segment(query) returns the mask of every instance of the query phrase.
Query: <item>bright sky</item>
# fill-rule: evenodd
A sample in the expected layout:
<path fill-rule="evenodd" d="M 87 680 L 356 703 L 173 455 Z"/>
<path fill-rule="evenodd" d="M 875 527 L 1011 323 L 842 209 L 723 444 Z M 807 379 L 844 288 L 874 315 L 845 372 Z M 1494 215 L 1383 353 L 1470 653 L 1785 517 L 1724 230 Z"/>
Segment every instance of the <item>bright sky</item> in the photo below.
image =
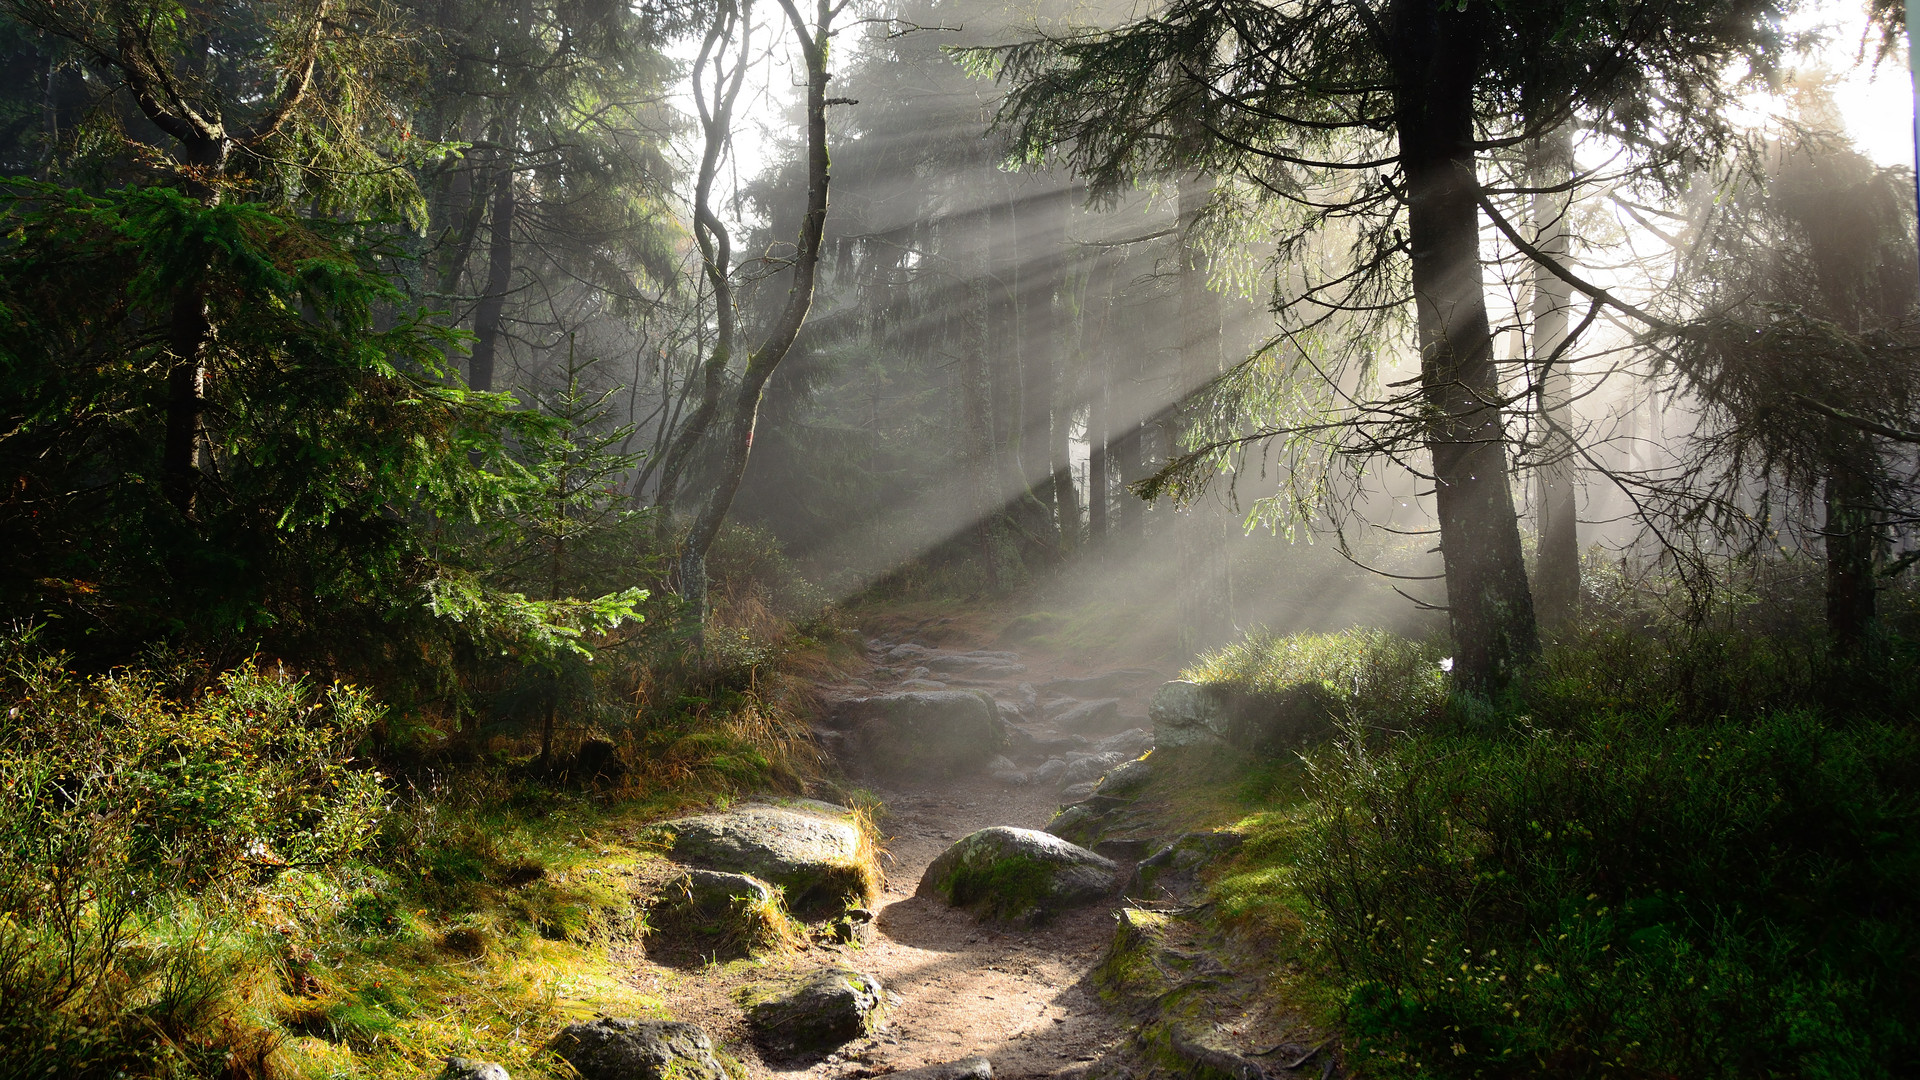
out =
<path fill-rule="evenodd" d="M 1915 164 L 1913 94 L 1904 50 L 1879 64 L 1872 63 L 1878 47 L 1878 35 L 1865 41 L 1865 0 L 1822 0 L 1789 24 L 1790 30 L 1825 29 L 1826 45 L 1805 65 L 1845 74 L 1834 90 L 1851 135 L 1862 151 L 1882 165 Z"/>

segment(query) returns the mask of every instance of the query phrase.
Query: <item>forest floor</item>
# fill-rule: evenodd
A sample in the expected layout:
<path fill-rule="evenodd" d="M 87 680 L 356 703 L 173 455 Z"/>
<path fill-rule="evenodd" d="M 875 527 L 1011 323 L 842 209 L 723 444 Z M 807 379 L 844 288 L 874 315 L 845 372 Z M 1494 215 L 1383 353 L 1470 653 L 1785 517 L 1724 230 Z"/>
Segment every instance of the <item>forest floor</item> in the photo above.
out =
<path fill-rule="evenodd" d="M 981 774 L 894 788 L 867 781 L 883 806 L 885 890 L 876 903 L 876 934 L 866 946 L 813 945 L 800 952 L 715 964 L 649 956 L 637 945 L 628 959 L 641 992 L 662 1001 L 668 1014 L 698 1025 L 739 1054 L 754 1077 L 863 1077 L 983 1055 L 993 1063 L 996 1078 L 1076 1076 L 1127 1042 L 1131 1026 L 1104 1006 L 1091 979 L 1114 934 L 1113 905 L 1095 905 L 1066 913 L 1037 929 L 1011 929 L 981 922 L 934 899 L 914 896 L 923 871 L 949 844 L 975 830 L 1000 824 L 1043 829 L 1061 802 L 1055 786 L 1010 784 Z M 890 992 L 887 1022 L 876 1034 L 822 1056 L 772 1060 L 758 1053 L 748 1035 L 737 1000 L 741 988 L 776 976 L 839 964 L 875 975 Z M 891 614 L 865 621 L 871 644 L 917 644 L 950 652 L 983 649 L 1017 652 L 1025 673 L 999 678 L 968 679 L 932 674 L 955 688 L 982 689 L 1005 701 L 1019 697 L 1019 685 L 1092 675 L 1131 665 L 1116 657 L 1098 663 L 1057 650 L 995 641 L 992 616 L 978 612 L 958 615 Z M 887 690 L 911 676 L 911 665 L 876 666 L 818 689 L 829 701 Z M 1145 724 L 1145 697 L 1157 682 L 1147 681 L 1108 726 L 1116 731 Z M 1039 721 L 1029 731 L 1042 738 L 1066 736 Z"/>

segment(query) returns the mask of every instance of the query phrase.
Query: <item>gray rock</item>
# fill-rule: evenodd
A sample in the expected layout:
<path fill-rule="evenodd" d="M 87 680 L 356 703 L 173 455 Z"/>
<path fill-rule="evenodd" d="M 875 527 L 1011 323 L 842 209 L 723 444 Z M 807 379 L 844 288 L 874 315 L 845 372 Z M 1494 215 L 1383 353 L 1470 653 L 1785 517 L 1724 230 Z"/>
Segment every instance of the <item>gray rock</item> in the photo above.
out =
<path fill-rule="evenodd" d="M 1037 689 L 1042 693 L 1052 693 L 1077 698 L 1122 697 L 1130 695 L 1135 689 L 1164 677 L 1147 669 L 1122 669 L 1085 677 L 1056 679 L 1040 685 Z"/>
<path fill-rule="evenodd" d="M 996 713 L 1004 723 L 1015 724 L 1024 722 L 1025 716 L 1017 705 L 1007 702 L 995 701 Z"/>
<path fill-rule="evenodd" d="M 1068 767 L 1068 762 L 1062 758 L 1051 758 L 1030 773 L 1031 782 L 1042 784 L 1051 784 L 1059 780 L 1064 774 Z"/>
<path fill-rule="evenodd" d="M 1102 795 L 1124 798 L 1135 795 L 1151 782 L 1153 775 L 1153 766 L 1148 760 L 1136 760 L 1124 761 L 1110 769 L 1097 786 L 1097 792 Z"/>
<path fill-rule="evenodd" d="M 890 663 L 916 662 L 932 654 L 933 651 L 914 643 L 905 643 L 891 647 L 883 656 Z"/>
<path fill-rule="evenodd" d="M 1004 662 L 1018 662 L 1022 656 L 1018 652 L 999 650 L 970 650 L 960 655 Z"/>
<path fill-rule="evenodd" d="M 721 917 L 732 909 L 736 900 L 752 903 L 772 903 L 776 896 L 774 889 L 767 883 L 751 875 L 694 868 L 666 886 L 664 902 L 679 906 L 684 905 L 704 918 Z"/>
<path fill-rule="evenodd" d="M 990 1061 L 984 1057 L 975 1056 L 951 1062 L 887 1074 L 887 1080 L 993 1080 L 993 1069 Z"/>
<path fill-rule="evenodd" d="M 549 1046 L 586 1080 L 728 1080 L 728 1073 L 715 1054 L 712 1041 L 702 1029 L 690 1024 L 666 1021 L 642 1021 L 625 1018 L 604 1018 L 568 1025 Z"/>
<path fill-rule="evenodd" d="M 923 665 L 912 668 L 908 673 L 909 679 L 930 679 L 932 672 L 929 667 Z"/>
<path fill-rule="evenodd" d="M 922 678 L 910 678 L 902 681 L 899 685 L 899 690 L 911 692 L 920 692 L 943 691 L 949 689 L 948 683 Z"/>
<path fill-rule="evenodd" d="M 1039 700 L 1035 687 L 1030 683 L 1023 683 L 1017 685 L 1015 692 L 1018 697 L 1022 709 L 1029 712 L 1037 708 Z"/>
<path fill-rule="evenodd" d="M 1131 758 L 1138 757 L 1154 747 L 1153 734 L 1149 729 L 1136 727 L 1101 739 L 1093 744 L 1092 749 L 1096 752 L 1120 752 Z"/>
<path fill-rule="evenodd" d="M 446 1060 L 445 1067 L 433 1080 L 510 1080 L 509 1074 L 504 1067 L 494 1062 L 473 1060 L 461 1057 L 452 1057 Z"/>
<path fill-rule="evenodd" d="M 785 805 L 747 804 L 726 811 L 667 821 L 660 827 L 672 836 L 670 858 L 693 867 L 749 875 L 784 888 L 787 905 L 795 912 L 869 902 L 873 870 L 862 863 L 861 835 L 851 815 L 843 808 L 810 800 L 797 800 Z"/>
<path fill-rule="evenodd" d="M 884 991 L 879 981 L 871 975 L 845 968 L 828 968 L 791 982 L 751 993 L 746 1011 L 747 1022 L 763 1045 L 786 1051 L 826 1050 L 869 1033 L 881 1020 L 885 1002 Z"/>
<path fill-rule="evenodd" d="M 1127 760 L 1126 756 L 1114 751 L 1104 753 L 1079 755 L 1069 759 L 1069 765 L 1062 775 L 1062 782 L 1069 785 L 1078 784 L 1098 779 L 1115 766 Z"/>
<path fill-rule="evenodd" d="M 856 742 L 870 767 L 887 778 L 949 776 L 980 770 L 1003 748 L 1001 726 L 990 696 L 964 691 L 902 692 L 867 699 L 854 732 Z"/>
<path fill-rule="evenodd" d="M 1098 787 L 1098 783 L 1093 781 L 1085 781 L 1065 787 L 1060 793 L 1062 800 L 1071 803 L 1077 803 L 1093 795 Z"/>
<path fill-rule="evenodd" d="M 1112 892 L 1117 866 L 1112 861 L 1051 834 L 1028 829 L 999 826 L 978 831 L 956 842 L 931 863 L 919 883 L 916 895 L 934 897 L 983 917 L 1023 923 L 1037 923 L 1064 909 L 1098 901 Z"/>
<path fill-rule="evenodd" d="M 1025 673 L 1026 667 L 1005 659 L 963 654 L 944 654 L 926 658 L 925 662 L 932 670 L 957 674 L 988 674 L 996 676 L 1011 676 Z"/>
<path fill-rule="evenodd" d="M 1333 704 L 1330 694 L 1316 684 L 1304 684 L 1276 693 L 1254 692 L 1226 685 L 1175 681 L 1163 684 L 1155 693 L 1148 707 L 1156 746 L 1170 748 L 1189 746 L 1226 746 L 1272 757 L 1327 738 L 1333 731 Z"/>
<path fill-rule="evenodd" d="M 1084 729 L 1108 725 L 1118 717 L 1120 700 L 1111 698 L 1081 703 L 1052 717 L 1055 724 L 1064 729 Z"/>
<path fill-rule="evenodd" d="M 1238 847 L 1244 840 L 1239 834 L 1223 831 L 1207 831 L 1183 834 L 1140 862 L 1130 876 L 1125 892 L 1128 897 L 1145 900 L 1182 899 L 1195 888 L 1200 870 Z"/>
<path fill-rule="evenodd" d="M 1084 847 L 1090 845 L 1097 837 L 1104 823 L 1101 817 L 1085 804 L 1075 804 L 1064 807 L 1048 824 L 1044 831 Z"/>
<path fill-rule="evenodd" d="M 997 756 L 988 763 L 987 771 L 994 780 L 1017 785 L 1025 785 L 1029 778 L 1027 773 L 1019 768 L 1015 763 L 1003 756 Z"/>

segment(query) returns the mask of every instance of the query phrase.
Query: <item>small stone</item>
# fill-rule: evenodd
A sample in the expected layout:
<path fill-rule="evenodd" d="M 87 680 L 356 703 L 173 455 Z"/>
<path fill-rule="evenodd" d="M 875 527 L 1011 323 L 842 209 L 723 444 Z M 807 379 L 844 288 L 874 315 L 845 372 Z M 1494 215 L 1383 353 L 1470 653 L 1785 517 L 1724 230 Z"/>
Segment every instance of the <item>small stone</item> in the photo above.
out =
<path fill-rule="evenodd" d="M 510 1080 L 509 1074 L 503 1066 L 489 1061 L 478 1061 L 461 1057 L 452 1057 L 447 1059 L 444 1069 L 433 1080 Z"/>
<path fill-rule="evenodd" d="M 993 1069 L 990 1060 L 979 1055 L 952 1062 L 931 1065 L 916 1069 L 887 1074 L 887 1080 L 993 1080 Z"/>

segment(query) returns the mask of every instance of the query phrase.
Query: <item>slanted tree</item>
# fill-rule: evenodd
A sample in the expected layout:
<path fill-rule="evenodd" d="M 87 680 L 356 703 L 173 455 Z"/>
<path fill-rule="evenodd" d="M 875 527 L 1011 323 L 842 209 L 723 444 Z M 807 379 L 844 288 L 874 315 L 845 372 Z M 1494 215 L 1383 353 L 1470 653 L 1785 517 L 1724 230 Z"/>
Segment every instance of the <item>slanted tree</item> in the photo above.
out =
<path fill-rule="evenodd" d="M 1498 216 L 1480 180 L 1484 154 L 1573 124 L 1617 140 L 1627 158 L 1651 170 L 1690 170 L 1731 135 L 1721 108 L 1737 90 L 1727 71 L 1739 59 L 1763 73 L 1780 46 L 1777 0 L 1706 0 L 1656 5 L 1586 0 L 1520 4 L 1408 0 L 1176 0 L 1154 15 L 1114 29 L 1070 34 L 973 54 L 983 68 L 1012 86 L 1000 118 L 1030 155 L 1061 154 L 1086 177 L 1095 195 L 1196 165 L 1174 125 L 1198 99 L 1208 120 L 1202 166 L 1271 195 L 1283 214 L 1279 249 L 1290 293 L 1275 297 L 1285 334 L 1266 359 L 1294 377 L 1324 377 L 1337 389 L 1320 415 L 1254 432 L 1256 438 L 1346 429 L 1361 452 L 1397 455 L 1418 446 L 1434 485 L 1458 685 L 1476 691 L 1497 691 L 1538 652 L 1536 621 L 1522 556 L 1508 465 L 1507 404 L 1492 344 L 1481 258 L 1481 215 Z M 1376 385 L 1379 346 L 1410 301 L 1419 359 L 1419 380 L 1405 396 Z M 1250 433 L 1236 428 L 1178 460 L 1161 474 L 1158 491 L 1194 485 Z"/>
<path fill-rule="evenodd" d="M 799 47 L 805 78 L 804 104 L 805 208 L 791 255 L 786 299 L 749 349 L 741 349 L 740 312 L 736 306 L 731 236 L 716 207 L 716 185 L 734 134 L 735 110 L 753 48 L 750 0 L 722 0 L 715 8 L 692 71 L 703 149 L 694 189 L 694 234 L 712 300 L 715 337 L 702 365 L 702 391 L 696 408 L 668 449 L 655 500 L 663 515 L 672 509 L 680 476 L 697 448 L 712 454 L 709 484 L 694 500 L 694 512 L 678 552 L 674 580 L 696 633 L 703 629 L 707 604 L 706 556 L 729 512 L 747 463 L 763 390 L 797 338 L 813 302 L 828 204 L 829 162 L 827 146 L 828 52 L 836 6 L 829 0 L 817 0 L 811 19 L 802 13 L 798 0 L 777 0 Z M 737 350 L 746 354 L 736 382 L 730 371 Z"/>

